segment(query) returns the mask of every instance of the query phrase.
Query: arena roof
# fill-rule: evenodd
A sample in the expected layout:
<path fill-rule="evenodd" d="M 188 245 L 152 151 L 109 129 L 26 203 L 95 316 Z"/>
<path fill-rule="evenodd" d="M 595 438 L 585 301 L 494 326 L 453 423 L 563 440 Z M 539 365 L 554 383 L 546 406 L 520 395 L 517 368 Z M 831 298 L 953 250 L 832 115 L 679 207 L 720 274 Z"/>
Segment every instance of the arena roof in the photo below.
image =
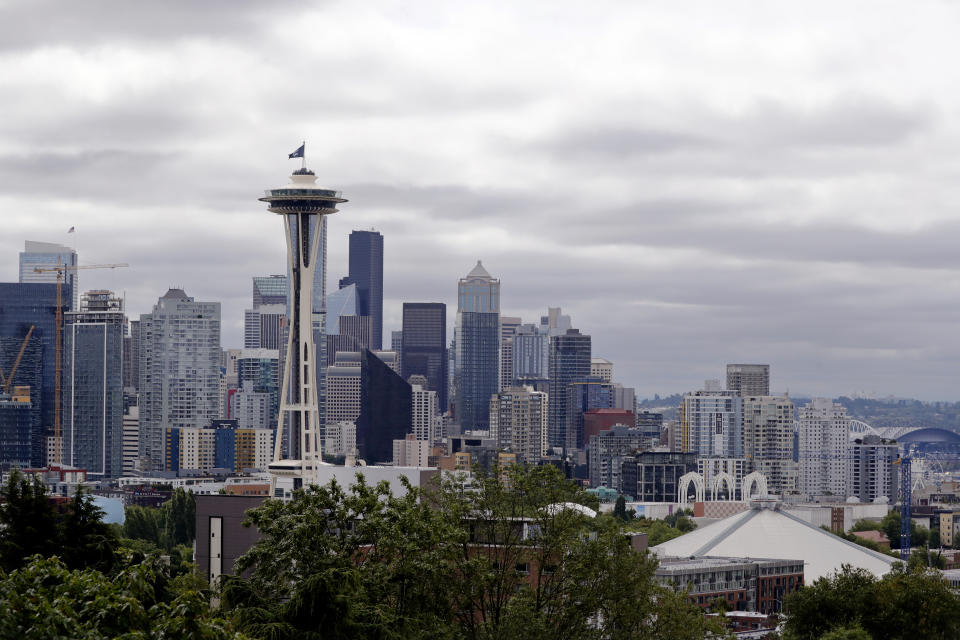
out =
<path fill-rule="evenodd" d="M 909 432 L 903 435 L 899 438 L 899 442 L 904 443 L 935 443 L 960 444 L 960 434 L 948 430 L 937 428 L 921 428 Z"/>
<path fill-rule="evenodd" d="M 895 558 L 865 548 L 812 525 L 787 511 L 771 508 L 754 507 L 749 510 L 732 516 L 656 546 L 651 550 L 659 556 L 680 557 L 724 556 L 729 557 L 786 559 L 803 559 L 805 581 L 808 585 L 819 578 L 836 572 L 845 564 L 865 569 L 878 576 L 888 573 Z"/>

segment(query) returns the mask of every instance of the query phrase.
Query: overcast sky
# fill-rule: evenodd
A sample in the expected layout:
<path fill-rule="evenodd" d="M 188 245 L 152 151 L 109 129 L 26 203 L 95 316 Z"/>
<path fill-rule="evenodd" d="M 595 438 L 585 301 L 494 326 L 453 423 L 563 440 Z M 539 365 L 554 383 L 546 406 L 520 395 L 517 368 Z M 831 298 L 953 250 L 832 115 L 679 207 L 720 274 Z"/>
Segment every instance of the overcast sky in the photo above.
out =
<path fill-rule="evenodd" d="M 256 200 L 300 164 L 286 157 L 305 138 L 308 162 L 323 186 L 340 189 L 350 201 L 329 222 L 328 290 L 346 273 L 347 236 L 352 229 L 376 228 L 385 235 L 385 335 L 399 327 L 402 301 L 442 301 L 455 316 L 456 282 L 480 260 L 502 283 L 502 312 L 535 323 L 548 306 L 560 306 L 593 341 L 594 354 L 614 360 L 616 378 L 643 396 L 698 389 L 706 378 L 721 378 L 727 362 L 770 362 L 774 389 L 830 396 L 859 392 L 960 400 L 960 189 L 960 95 L 954 71 L 960 56 L 960 5 L 952 2 L 643 2 L 271 2 L 224 0 L 159 2 L 6 0 L 0 9 L 0 280 L 15 281 L 24 239 L 75 243 L 83 263 L 129 262 L 128 270 L 82 272 L 81 287 L 125 290 L 129 315 L 144 314 L 171 284 L 200 299 L 223 301 L 223 347 L 242 346 L 242 310 L 250 304 L 251 276 L 283 272 L 285 249 L 280 220 Z"/>

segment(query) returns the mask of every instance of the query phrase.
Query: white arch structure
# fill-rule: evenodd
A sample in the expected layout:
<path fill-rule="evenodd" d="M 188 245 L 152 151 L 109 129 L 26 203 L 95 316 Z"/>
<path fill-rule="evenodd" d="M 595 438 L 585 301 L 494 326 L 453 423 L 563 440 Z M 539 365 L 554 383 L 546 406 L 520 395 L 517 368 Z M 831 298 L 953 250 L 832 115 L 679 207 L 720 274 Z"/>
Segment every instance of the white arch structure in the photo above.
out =
<path fill-rule="evenodd" d="M 849 430 L 850 434 L 860 434 L 879 435 L 877 430 L 867 423 L 856 419 L 849 419 Z"/>
<path fill-rule="evenodd" d="M 757 470 L 743 477 L 741 485 L 741 499 L 745 502 L 749 502 L 752 495 L 756 495 L 759 497 L 764 497 L 768 495 L 767 478 Z M 754 494 L 754 489 L 756 489 L 756 493 Z"/>
<path fill-rule="evenodd" d="M 718 500 L 722 485 L 726 484 L 729 496 L 728 500 L 734 500 L 736 484 L 734 477 L 726 472 L 720 472 L 713 477 L 711 489 L 711 497 L 714 501 Z"/>
<path fill-rule="evenodd" d="M 695 490 L 695 502 L 701 502 L 705 501 L 705 493 L 704 479 L 699 473 L 693 472 L 689 472 L 680 477 L 678 484 L 678 503 L 682 505 L 689 504 L 688 496 L 689 486 L 692 482 Z"/>

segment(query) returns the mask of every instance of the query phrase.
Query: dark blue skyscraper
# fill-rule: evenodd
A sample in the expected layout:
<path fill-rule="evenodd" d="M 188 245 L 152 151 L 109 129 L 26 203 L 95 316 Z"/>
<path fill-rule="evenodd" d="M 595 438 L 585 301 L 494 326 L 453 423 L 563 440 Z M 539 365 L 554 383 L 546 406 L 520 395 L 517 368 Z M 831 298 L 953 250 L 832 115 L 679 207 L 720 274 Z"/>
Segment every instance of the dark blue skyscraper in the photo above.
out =
<path fill-rule="evenodd" d="M 489 428 L 489 408 L 491 396 L 497 393 L 499 388 L 499 341 L 500 281 L 491 277 L 479 260 L 474 269 L 458 282 L 458 309 L 455 338 L 456 350 L 455 386 L 456 390 L 455 417 L 462 430 L 485 430 Z"/>
<path fill-rule="evenodd" d="M 393 440 L 405 438 L 412 430 L 412 388 L 377 355 L 365 349 L 361 354 L 361 388 L 360 411 L 356 421 L 356 442 L 359 456 L 369 463 L 391 461 L 393 456 Z"/>
<path fill-rule="evenodd" d="M 340 281 L 341 289 L 351 283 L 357 286 L 358 312 L 360 316 L 369 316 L 371 320 L 371 350 L 382 350 L 383 312 L 383 236 L 378 232 L 372 231 L 352 231 L 349 238 L 349 275 Z"/>
<path fill-rule="evenodd" d="M 447 408 L 448 385 L 446 335 L 446 305 L 442 303 L 403 303 L 403 324 L 400 354 L 400 372 L 404 380 L 408 380 L 413 375 L 423 375 L 427 380 L 427 389 L 436 391 L 438 403 L 441 412 L 445 412 Z"/>
<path fill-rule="evenodd" d="M 81 296 L 80 311 L 66 313 L 64 317 L 62 406 L 63 410 L 63 463 L 88 470 L 89 474 L 105 478 L 122 476 L 123 362 L 124 324 L 123 302 L 108 291 L 90 291 Z"/>
<path fill-rule="evenodd" d="M 0 363 L 6 375 L 10 373 L 13 362 L 31 326 L 33 330 L 20 365 L 10 386 L 29 386 L 31 405 L 31 464 L 38 467 L 44 463 L 45 439 L 47 429 L 52 436 L 55 415 L 56 335 L 56 324 L 57 288 L 55 284 L 13 283 L 0 283 Z M 69 286 L 64 284 L 62 296 L 65 307 L 73 295 Z"/>
<path fill-rule="evenodd" d="M 568 329 L 565 333 L 549 337 L 549 399 L 548 442 L 551 447 L 562 447 L 567 450 L 576 449 L 578 445 L 576 432 L 567 430 L 567 387 L 573 382 L 590 376 L 591 350 L 591 337 L 580 333 L 578 329 Z"/>

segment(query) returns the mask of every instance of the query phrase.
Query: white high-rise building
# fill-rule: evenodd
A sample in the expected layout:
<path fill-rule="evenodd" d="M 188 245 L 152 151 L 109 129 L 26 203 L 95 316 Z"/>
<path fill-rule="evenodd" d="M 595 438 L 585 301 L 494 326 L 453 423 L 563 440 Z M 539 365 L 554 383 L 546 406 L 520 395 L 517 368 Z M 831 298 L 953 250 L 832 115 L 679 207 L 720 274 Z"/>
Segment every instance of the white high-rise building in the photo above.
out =
<path fill-rule="evenodd" d="M 797 463 L 793 459 L 794 403 L 786 396 L 748 396 L 743 398 L 744 434 L 744 453 L 748 466 L 747 472 L 758 471 L 766 476 L 768 491 L 772 494 L 781 494 L 793 491 L 797 488 Z"/>
<path fill-rule="evenodd" d="M 139 455 L 139 408 L 135 405 L 129 407 L 123 416 L 122 431 L 122 462 L 123 476 L 128 477 L 138 475 L 137 463 Z"/>
<path fill-rule="evenodd" d="M 140 455 L 144 470 L 163 470 L 165 466 L 165 428 L 207 427 L 219 416 L 220 365 L 221 361 L 220 336 L 220 302 L 198 302 L 180 289 L 170 289 L 154 306 L 152 313 L 142 315 L 140 322 Z"/>
<path fill-rule="evenodd" d="M 350 421 L 342 421 L 340 422 L 326 425 L 324 431 L 325 453 L 331 456 L 344 456 L 357 454 L 356 440 L 356 427 L 354 422 Z"/>
<path fill-rule="evenodd" d="M 204 473 L 208 471 L 215 466 L 215 439 L 216 429 L 206 428 L 182 428 L 179 432 L 179 463 L 180 469 L 194 469 Z"/>
<path fill-rule="evenodd" d="M 743 399 L 737 392 L 716 389 L 708 380 L 707 389 L 684 395 L 681 403 L 680 412 L 681 444 L 684 452 L 696 452 L 700 457 L 743 458 Z"/>
<path fill-rule="evenodd" d="M 418 384 L 413 384 L 412 389 L 412 426 L 415 439 L 435 443 L 438 439 L 436 428 L 439 411 L 436 391 L 426 389 Z"/>
<path fill-rule="evenodd" d="M 817 398 L 800 408 L 798 421 L 799 449 L 799 490 L 811 497 L 830 495 L 843 499 L 848 493 L 849 453 L 849 419 L 843 406 L 829 399 Z"/>
<path fill-rule="evenodd" d="M 898 493 L 899 467 L 895 464 L 899 456 L 899 447 L 895 441 L 884 439 L 876 435 L 866 435 L 855 440 L 850 444 L 851 460 L 848 472 L 850 477 L 848 483 L 850 495 L 857 497 L 862 502 L 871 502 L 875 500 L 885 498 L 891 503 L 897 502 Z"/>
<path fill-rule="evenodd" d="M 255 391 L 253 383 L 249 381 L 245 381 L 242 388 L 232 395 L 230 401 L 230 418 L 236 420 L 238 428 L 245 429 L 264 429 L 269 428 L 271 421 L 272 405 L 270 393 Z"/>
<path fill-rule="evenodd" d="M 511 387 L 492 397 L 490 401 L 490 437 L 496 442 L 498 449 L 516 454 L 518 462 L 535 464 L 546 454 L 548 446 L 548 393 L 535 391 L 529 387 Z"/>

